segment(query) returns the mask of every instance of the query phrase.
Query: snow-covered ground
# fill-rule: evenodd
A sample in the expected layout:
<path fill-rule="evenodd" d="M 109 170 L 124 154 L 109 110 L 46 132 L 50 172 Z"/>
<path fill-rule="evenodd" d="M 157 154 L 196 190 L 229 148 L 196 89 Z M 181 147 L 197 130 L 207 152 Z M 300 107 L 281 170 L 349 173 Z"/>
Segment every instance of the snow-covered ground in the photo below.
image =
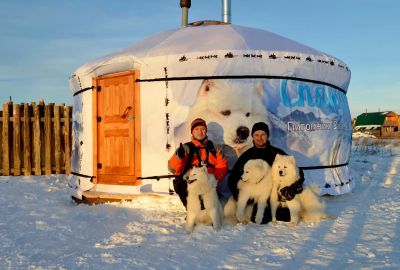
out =
<path fill-rule="evenodd" d="M 285 224 L 250 225 L 225 226 L 217 233 L 210 227 L 196 227 L 194 234 L 187 234 L 183 228 L 185 213 L 177 197 L 168 195 L 161 199 L 140 198 L 132 202 L 106 204 L 92 206 L 75 204 L 69 195 L 65 176 L 38 177 L 0 177 L 0 269 L 281 269 L 400 269 L 400 146 L 354 147 L 350 165 L 351 172 L 357 184 L 352 193 L 339 196 L 323 197 L 327 204 L 327 211 L 337 219 L 311 224 L 300 223 L 297 227 L 289 227 Z"/>

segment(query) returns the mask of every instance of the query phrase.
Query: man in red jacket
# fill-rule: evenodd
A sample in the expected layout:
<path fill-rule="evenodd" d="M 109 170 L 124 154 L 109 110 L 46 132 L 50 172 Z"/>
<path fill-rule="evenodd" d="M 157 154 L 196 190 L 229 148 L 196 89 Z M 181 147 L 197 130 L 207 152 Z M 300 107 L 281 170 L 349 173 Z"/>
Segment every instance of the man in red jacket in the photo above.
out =
<path fill-rule="evenodd" d="M 182 176 L 194 166 L 207 166 L 208 172 L 214 175 L 219 185 L 222 181 L 227 173 L 228 168 L 227 161 L 220 147 L 216 147 L 207 137 L 207 126 L 205 120 L 198 118 L 191 123 L 191 128 L 192 140 L 184 144 L 181 143 L 179 147 L 171 158 L 170 158 L 168 163 L 170 171 L 176 175 L 180 175 L 174 181 L 174 187 L 175 191 L 179 196 L 185 207 L 187 202 L 187 183 Z"/>

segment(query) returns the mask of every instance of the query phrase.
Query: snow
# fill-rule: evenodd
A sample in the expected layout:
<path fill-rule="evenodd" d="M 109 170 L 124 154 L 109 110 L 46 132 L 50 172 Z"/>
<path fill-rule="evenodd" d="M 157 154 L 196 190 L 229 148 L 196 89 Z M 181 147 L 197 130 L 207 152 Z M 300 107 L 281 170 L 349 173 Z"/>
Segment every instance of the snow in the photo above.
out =
<path fill-rule="evenodd" d="M 400 218 L 400 149 L 398 141 L 388 141 L 389 145 L 380 145 L 380 151 L 353 151 L 349 167 L 357 185 L 351 193 L 338 196 L 326 196 L 322 198 L 327 204 L 327 211 L 337 218 L 317 223 L 301 223 L 295 227 L 288 227 L 285 223 L 261 225 L 251 224 L 232 227 L 226 226 L 216 233 L 210 226 L 197 226 L 193 234 L 187 234 L 184 229 L 185 213 L 177 197 L 167 195 L 159 199 L 141 197 L 131 202 L 105 204 L 92 206 L 74 203 L 68 192 L 67 177 L 63 175 L 22 177 L 0 177 L 0 217 L 0 269 L 286 269 L 400 269 Z"/>
<path fill-rule="evenodd" d="M 355 131 L 352 135 L 353 138 L 377 138 L 373 135 L 358 131 L 356 133 Z"/>
<path fill-rule="evenodd" d="M 358 130 L 364 131 L 365 130 L 369 130 L 380 129 L 381 127 L 381 125 L 359 125 L 361 126 L 357 126 L 353 129 L 357 131 Z"/>

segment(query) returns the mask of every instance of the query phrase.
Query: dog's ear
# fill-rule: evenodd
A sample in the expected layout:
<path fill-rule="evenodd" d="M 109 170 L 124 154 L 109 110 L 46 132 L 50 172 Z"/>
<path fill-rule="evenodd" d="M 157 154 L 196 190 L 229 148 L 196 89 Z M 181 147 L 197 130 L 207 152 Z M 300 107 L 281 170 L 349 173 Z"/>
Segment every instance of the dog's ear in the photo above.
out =
<path fill-rule="evenodd" d="M 193 169 L 189 170 L 183 175 L 183 178 L 186 178 L 184 179 L 188 178 L 192 170 Z"/>
<path fill-rule="evenodd" d="M 279 155 L 278 153 L 275 157 L 274 161 L 276 161 L 280 159 L 281 157 L 280 153 Z"/>
<path fill-rule="evenodd" d="M 294 156 L 288 156 L 289 161 L 293 163 L 291 164 L 296 164 L 296 161 Z"/>
<path fill-rule="evenodd" d="M 264 168 L 264 161 L 262 159 L 258 159 L 256 163 L 256 166 L 260 168 Z"/>
<path fill-rule="evenodd" d="M 208 171 L 206 166 L 202 166 L 201 169 L 205 172 L 207 173 Z"/>
<path fill-rule="evenodd" d="M 214 85 L 214 81 L 210 80 L 204 80 L 200 88 L 199 95 L 200 96 L 204 96 L 208 94 L 211 89 Z"/>
<path fill-rule="evenodd" d="M 270 167 L 268 163 L 266 161 L 262 160 L 263 162 L 262 161 L 262 166 L 263 170 L 268 170 Z"/>

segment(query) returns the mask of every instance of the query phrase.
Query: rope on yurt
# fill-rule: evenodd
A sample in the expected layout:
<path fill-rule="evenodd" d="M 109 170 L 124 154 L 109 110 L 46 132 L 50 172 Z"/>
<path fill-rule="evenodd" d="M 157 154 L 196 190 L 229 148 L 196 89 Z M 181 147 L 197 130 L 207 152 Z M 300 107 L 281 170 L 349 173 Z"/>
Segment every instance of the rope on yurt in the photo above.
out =
<path fill-rule="evenodd" d="M 97 177 L 94 176 L 86 175 L 71 171 L 71 174 L 77 176 L 85 178 L 90 178 L 90 182 L 93 182 L 93 179 Z"/>
<path fill-rule="evenodd" d="M 86 87 L 87 88 L 82 88 L 82 86 L 81 82 L 80 77 L 75 74 L 70 77 L 70 80 L 74 79 L 78 84 L 77 87 L 79 90 L 74 93 L 73 96 L 74 97 L 84 92 L 89 90 L 93 90 L 94 88 L 94 86 Z"/>
<path fill-rule="evenodd" d="M 341 167 L 348 166 L 349 164 L 349 162 L 347 162 L 342 164 L 323 166 L 317 166 L 299 167 L 299 169 L 304 170 L 312 170 L 329 169 L 333 169 Z M 347 180 L 349 181 L 344 182 L 341 180 L 340 180 L 340 184 L 336 184 L 332 185 L 328 183 L 327 183 L 323 186 L 326 188 L 330 188 L 333 186 L 335 187 L 347 185 L 353 180 L 351 178 Z M 340 179 L 340 177 L 338 178 Z"/>
<path fill-rule="evenodd" d="M 170 129 L 170 117 L 169 110 L 168 106 L 170 101 L 168 95 L 168 81 L 169 83 L 168 76 L 168 72 L 167 67 L 164 67 L 165 79 L 165 104 L 164 102 L 165 108 L 165 112 L 166 130 L 167 137 L 166 146 L 166 150 L 169 151 L 171 147 L 171 145 L 169 141 Z"/>
<path fill-rule="evenodd" d="M 208 79 L 209 80 L 214 79 L 212 80 L 221 79 L 274 79 L 289 80 L 306 82 L 324 85 L 331 87 L 345 94 L 346 94 L 346 90 L 340 87 L 333 84 L 321 81 L 297 77 L 284 76 L 268 75 L 218 75 L 214 76 L 203 76 L 181 77 L 166 77 L 162 78 L 142 79 L 137 79 L 136 82 L 151 82 L 166 81 L 166 85 L 168 81 L 174 81 L 197 80 L 204 80 Z"/>
<path fill-rule="evenodd" d="M 305 170 L 314 170 L 321 169 L 334 168 L 346 166 L 350 163 L 348 162 L 346 162 L 346 163 L 334 165 L 318 166 L 305 166 L 299 167 L 300 169 Z"/>
<path fill-rule="evenodd" d="M 92 87 L 87 87 L 80 90 L 74 93 L 73 96 L 75 96 L 89 90 L 93 90 L 94 88 L 94 86 L 90 86 Z"/>
<path fill-rule="evenodd" d="M 165 112 L 166 130 L 166 134 L 167 138 L 166 143 L 166 149 L 168 152 L 171 148 L 171 145 L 169 141 L 170 133 L 170 120 L 169 107 L 168 107 L 170 100 L 169 101 L 168 90 L 168 81 L 169 83 L 168 76 L 168 72 L 167 67 L 164 67 L 165 79 L 165 103 L 164 101 L 165 108 Z M 170 195 L 174 195 L 174 191 L 171 187 L 171 178 L 168 179 L 169 183 L 168 191 Z"/>

